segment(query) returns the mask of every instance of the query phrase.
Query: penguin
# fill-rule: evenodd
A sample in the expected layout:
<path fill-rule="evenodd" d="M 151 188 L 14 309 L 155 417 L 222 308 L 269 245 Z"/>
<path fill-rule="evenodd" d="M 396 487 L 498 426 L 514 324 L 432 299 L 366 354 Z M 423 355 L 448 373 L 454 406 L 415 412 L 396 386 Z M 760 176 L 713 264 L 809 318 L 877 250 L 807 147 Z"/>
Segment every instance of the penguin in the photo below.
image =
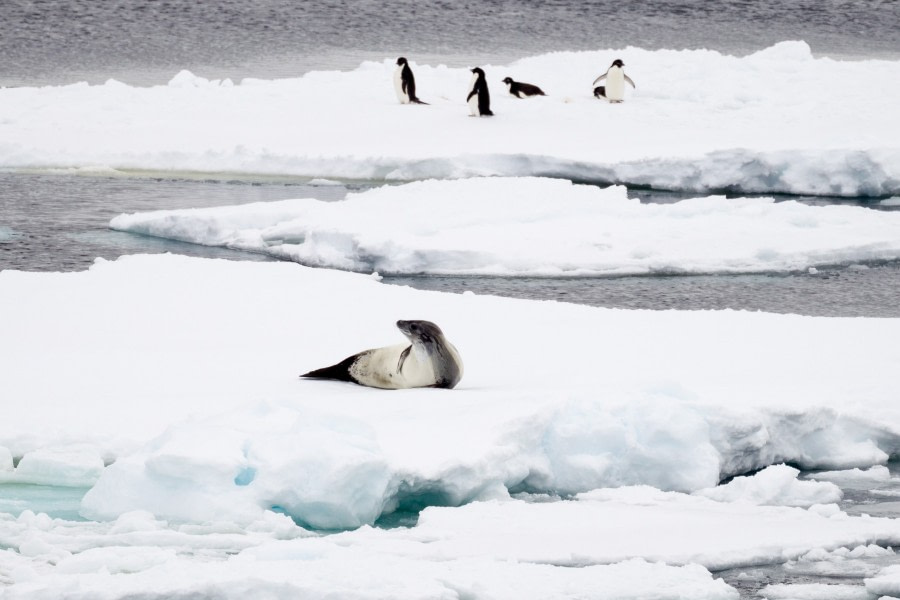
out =
<path fill-rule="evenodd" d="M 594 88 L 594 96 L 598 98 L 606 98 L 612 103 L 621 103 L 624 99 L 624 85 L 627 81 L 633 88 L 637 88 L 629 76 L 624 73 L 624 62 L 620 59 L 616 59 L 609 68 L 606 73 L 600 76 L 594 81 L 594 85 L 601 81 L 606 80 L 606 86 L 599 86 Z"/>
<path fill-rule="evenodd" d="M 516 82 L 510 77 L 503 78 L 503 82 L 507 85 L 510 95 L 520 98 L 524 98 L 532 96 L 547 96 L 538 86 L 526 83 Z"/>
<path fill-rule="evenodd" d="M 399 101 L 403 104 L 427 104 L 416 97 L 415 85 L 415 81 L 413 73 L 405 57 L 399 57 L 396 62 L 397 68 L 394 74 L 394 80 L 395 90 Z"/>
<path fill-rule="evenodd" d="M 470 108 L 470 116 L 494 116 L 490 109 L 490 96 L 484 72 L 480 67 L 471 69 L 473 76 L 470 86 L 470 90 L 467 97 L 467 102 Z"/>

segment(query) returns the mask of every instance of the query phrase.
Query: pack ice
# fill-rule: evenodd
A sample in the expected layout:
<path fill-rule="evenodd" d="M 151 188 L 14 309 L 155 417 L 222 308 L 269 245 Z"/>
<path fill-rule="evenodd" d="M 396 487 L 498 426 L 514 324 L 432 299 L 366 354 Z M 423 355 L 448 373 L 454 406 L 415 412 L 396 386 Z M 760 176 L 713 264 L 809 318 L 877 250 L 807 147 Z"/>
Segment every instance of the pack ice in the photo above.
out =
<path fill-rule="evenodd" d="M 249 593 L 277 598 L 737 598 L 736 590 L 714 575 L 723 569 L 778 563 L 850 572 L 862 555 L 889 562 L 900 539 L 897 519 L 849 515 L 838 507 L 840 474 L 826 473 L 821 481 L 801 480 L 785 461 L 807 469 L 852 470 L 845 476 L 893 485 L 891 473 L 877 468 L 900 451 L 900 410 L 896 394 L 894 350 L 900 321 L 877 319 L 834 319 L 728 311 L 629 311 L 461 294 L 442 294 L 384 285 L 369 276 L 284 263 L 261 263 L 141 255 L 96 263 L 78 274 L 0 272 L 0 314 L 5 315 L 0 388 L 11 417 L 0 420 L 0 472 L 5 485 L 35 483 L 92 486 L 80 505 L 85 521 L 66 521 L 28 510 L 0 516 L 0 585 L 5 598 L 247 597 Z M 335 382 L 304 381 L 297 375 L 357 351 L 401 341 L 393 323 L 399 318 L 426 318 L 439 324 L 464 357 L 466 376 L 455 390 L 379 390 Z M 887 566 L 865 574 L 867 594 L 896 591 L 897 574 Z"/>
<path fill-rule="evenodd" d="M 644 204 L 628 197 L 624 186 L 604 188 L 545 178 L 520 177 L 516 178 L 477 178 L 455 181 L 431 180 L 349 194 L 342 203 L 303 199 L 212 208 L 159 211 L 118 216 L 109 223 L 113 229 L 207 245 L 254 251 L 308 265 L 380 274 L 472 274 L 548 276 L 611 275 L 663 273 L 735 273 L 796 271 L 813 267 L 900 258 L 900 212 L 881 212 L 858 206 L 813 206 L 793 201 L 777 202 L 771 198 L 727 198 L 720 196 L 689 199 L 670 204 Z"/>
<path fill-rule="evenodd" d="M 886 197 L 900 195 L 900 115 L 894 108 L 900 93 L 900 61 L 816 59 L 806 43 L 792 40 L 741 58 L 706 50 L 645 50 L 633 48 L 587 52 L 559 52 L 526 58 L 505 66 L 483 65 L 492 89 L 494 119 L 470 119 L 464 100 L 471 74 L 468 69 L 419 64 L 411 57 L 420 95 L 430 106 L 397 104 L 392 84 L 395 56 L 362 64 L 353 72 L 311 72 L 290 80 L 209 80 L 183 70 L 164 86 L 134 87 L 112 80 L 102 84 L 0 89 L 0 167 L 31 169 L 94 169 L 295 175 L 307 177 L 397 181 L 489 175 L 560 177 L 580 181 L 632 184 L 662 189 Z M 620 106 L 593 99 L 591 82 L 617 58 L 623 58 L 638 85 Z M 502 92 L 504 76 L 539 84 L 549 96 L 521 101 Z"/>

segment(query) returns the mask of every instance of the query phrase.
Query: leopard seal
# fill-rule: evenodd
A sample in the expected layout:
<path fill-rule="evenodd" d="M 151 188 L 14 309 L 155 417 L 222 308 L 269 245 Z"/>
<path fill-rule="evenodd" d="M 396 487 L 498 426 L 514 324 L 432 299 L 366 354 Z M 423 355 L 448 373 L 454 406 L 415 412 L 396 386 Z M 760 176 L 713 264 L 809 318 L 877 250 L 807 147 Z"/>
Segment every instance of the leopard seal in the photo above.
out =
<path fill-rule="evenodd" d="M 459 353 L 453 345 L 447 341 L 441 329 L 432 322 L 424 320 L 398 320 L 396 325 L 411 343 L 366 350 L 353 355 L 334 365 L 314 370 L 299 377 L 315 379 L 330 379 L 350 382 L 365 386 L 383 389 L 405 389 L 421 387 L 454 388 L 462 378 L 463 366 Z"/>

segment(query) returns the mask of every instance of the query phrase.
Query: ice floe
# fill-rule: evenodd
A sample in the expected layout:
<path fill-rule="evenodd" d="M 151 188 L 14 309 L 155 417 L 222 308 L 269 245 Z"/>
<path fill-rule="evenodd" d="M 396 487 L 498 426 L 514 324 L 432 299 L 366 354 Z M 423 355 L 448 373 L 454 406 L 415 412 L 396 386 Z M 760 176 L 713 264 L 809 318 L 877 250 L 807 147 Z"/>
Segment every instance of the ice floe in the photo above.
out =
<path fill-rule="evenodd" d="M 102 85 L 75 84 L 55 87 L 0 89 L 0 168 L 75 168 L 102 164 L 111 168 L 293 175 L 334 179 L 405 180 L 500 175 L 540 175 L 585 181 L 632 184 L 673 190 L 763 192 L 850 196 L 896 196 L 900 190 L 900 118 L 893 104 L 900 93 L 900 61 L 814 59 L 808 44 L 787 41 L 742 58 L 707 50 L 649 51 L 636 48 L 544 54 L 503 66 L 484 65 L 493 94 L 494 119 L 468 118 L 464 98 L 470 76 L 469 69 L 412 63 L 425 106 L 397 104 L 391 82 L 395 56 L 364 64 L 350 72 L 311 72 L 296 79 L 219 81 L 181 71 L 166 86 L 134 87 L 111 80 Z M 591 82 L 616 58 L 623 58 L 638 86 L 620 106 L 593 99 Z M 538 83 L 549 96 L 521 101 L 502 93 L 501 79 L 507 75 Z"/>
<path fill-rule="evenodd" d="M 799 470 L 785 465 L 773 465 L 752 476 L 736 477 L 726 484 L 711 488 L 699 490 L 695 494 L 724 502 L 744 502 L 752 504 L 808 507 L 817 504 L 827 504 L 837 502 L 843 497 L 839 486 L 829 482 L 802 481 L 798 480 Z"/>
<path fill-rule="evenodd" d="M 6 325 L 10 343 L 1 347 L 0 389 L 17 407 L 16 420 L 0 420 L 0 443 L 25 464 L 41 465 L 41 481 L 63 483 L 74 465 L 83 465 L 84 482 L 109 461 L 83 505 L 86 516 L 108 519 L 138 509 L 171 520 L 253 522 L 267 510 L 282 510 L 308 526 L 326 529 L 359 527 L 390 513 L 433 504 L 457 505 L 519 491 L 570 495 L 598 488 L 640 484 L 687 492 L 713 487 L 723 478 L 786 461 L 807 468 L 855 468 L 882 464 L 900 448 L 900 409 L 896 403 L 892 351 L 900 322 L 875 319 L 827 319 L 740 312 L 655 312 L 612 310 L 481 296 L 440 294 L 381 284 L 371 277 L 281 263 L 245 263 L 162 255 L 99 261 L 87 272 L 59 274 L 0 271 L 0 311 L 17 316 Z M 298 374 L 363 349 L 401 341 L 396 319 L 425 317 L 438 323 L 460 351 L 468 368 L 458 389 L 385 392 L 347 384 L 299 380 Z M 51 448 L 91 448 L 70 463 L 47 460 Z M 800 485 L 789 477 L 774 487 Z"/>
<path fill-rule="evenodd" d="M 458 181 L 428 181 L 378 188 L 350 195 L 341 203 L 302 199 L 210 208 L 147 212 L 118 216 L 110 222 L 114 229 L 196 243 L 259 252 L 309 265 L 381 274 L 431 273 L 554 276 L 792 271 L 828 265 L 900 258 L 900 213 L 887 213 L 854 206 L 817 206 L 759 198 L 728 199 L 720 196 L 684 200 L 673 204 L 644 204 L 628 197 L 624 187 L 600 188 L 547 178 L 477 178 Z"/>
<path fill-rule="evenodd" d="M 847 515 L 833 502 L 838 496 L 828 482 L 799 481 L 793 468 L 777 466 L 715 488 L 720 479 L 788 461 L 809 468 L 849 470 L 883 464 L 900 450 L 900 417 L 893 374 L 897 320 L 829 319 L 742 312 L 627 311 L 482 296 L 442 294 L 380 284 L 376 277 L 295 265 L 139 255 L 95 263 L 90 270 L 71 274 L 0 271 L 0 314 L 16 316 L 5 323 L 0 386 L 16 417 L 0 420 L 0 475 L 6 482 L 94 485 L 82 502 L 83 523 L 30 512 L 0 515 L 0 580 L 5 598 L 162 598 L 186 594 L 221 597 L 476 598 L 702 598 L 736 600 L 737 593 L 713 572 L 779 562 L 812 572 L 863 575 L 870 593 L 891 593 L 898 579 L 888 567 L 900 537 L 897 519 Z M 438 322 L 463 355 L 467 373 L 457 389 L 386 391 L 339 383 L 300 380 L 299 373 L 362 349 L 402 340 L 393 322 L 400 318 L 427 318 Z M 416 527 L 376 528 L 370 524 L 405 514 Z"/>

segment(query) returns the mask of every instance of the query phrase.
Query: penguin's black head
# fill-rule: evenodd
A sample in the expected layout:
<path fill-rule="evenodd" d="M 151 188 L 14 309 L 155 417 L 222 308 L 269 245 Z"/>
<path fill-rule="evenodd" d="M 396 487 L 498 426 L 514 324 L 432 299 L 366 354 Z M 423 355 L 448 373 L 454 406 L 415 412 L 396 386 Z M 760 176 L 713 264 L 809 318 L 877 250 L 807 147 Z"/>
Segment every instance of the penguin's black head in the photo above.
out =
<path fill-rule="evenodd" d="M 424 320 L 411 320 L 409 321 L 399 320 L 396 324 L 398 328 L 412 342 L 419 341 L 423 343 L 433 342 L 441 338 L 443 334 L 440 328 L 432 322 Z"/>
<path fill-rule="evenodd" d="M 621 68 L 625 66 L 623 61 L 620 59 L 615 59 L 612 64 L 611 66 L 617 67 Z"/>
<path fill-rule="evenodd" d="M 514 82 L 511 77 L 507 77 L 503 79 L 502 82 L 509 85 L 510 84 L 514 83 Z"/>
<path fill-rule="evenodd" d="M 485 74 L 484 72 L 481 68 L 477 67 L 472 69 L 471 68 L 471 72 L 482 78 L 486 75 Z"/>
<path fill-rule="evenodd" d="M 407 64 L 407 59 L 404 57 L 399 57 L 396 62 L 396 63 L 398 66 L 402 66 Z"/>

